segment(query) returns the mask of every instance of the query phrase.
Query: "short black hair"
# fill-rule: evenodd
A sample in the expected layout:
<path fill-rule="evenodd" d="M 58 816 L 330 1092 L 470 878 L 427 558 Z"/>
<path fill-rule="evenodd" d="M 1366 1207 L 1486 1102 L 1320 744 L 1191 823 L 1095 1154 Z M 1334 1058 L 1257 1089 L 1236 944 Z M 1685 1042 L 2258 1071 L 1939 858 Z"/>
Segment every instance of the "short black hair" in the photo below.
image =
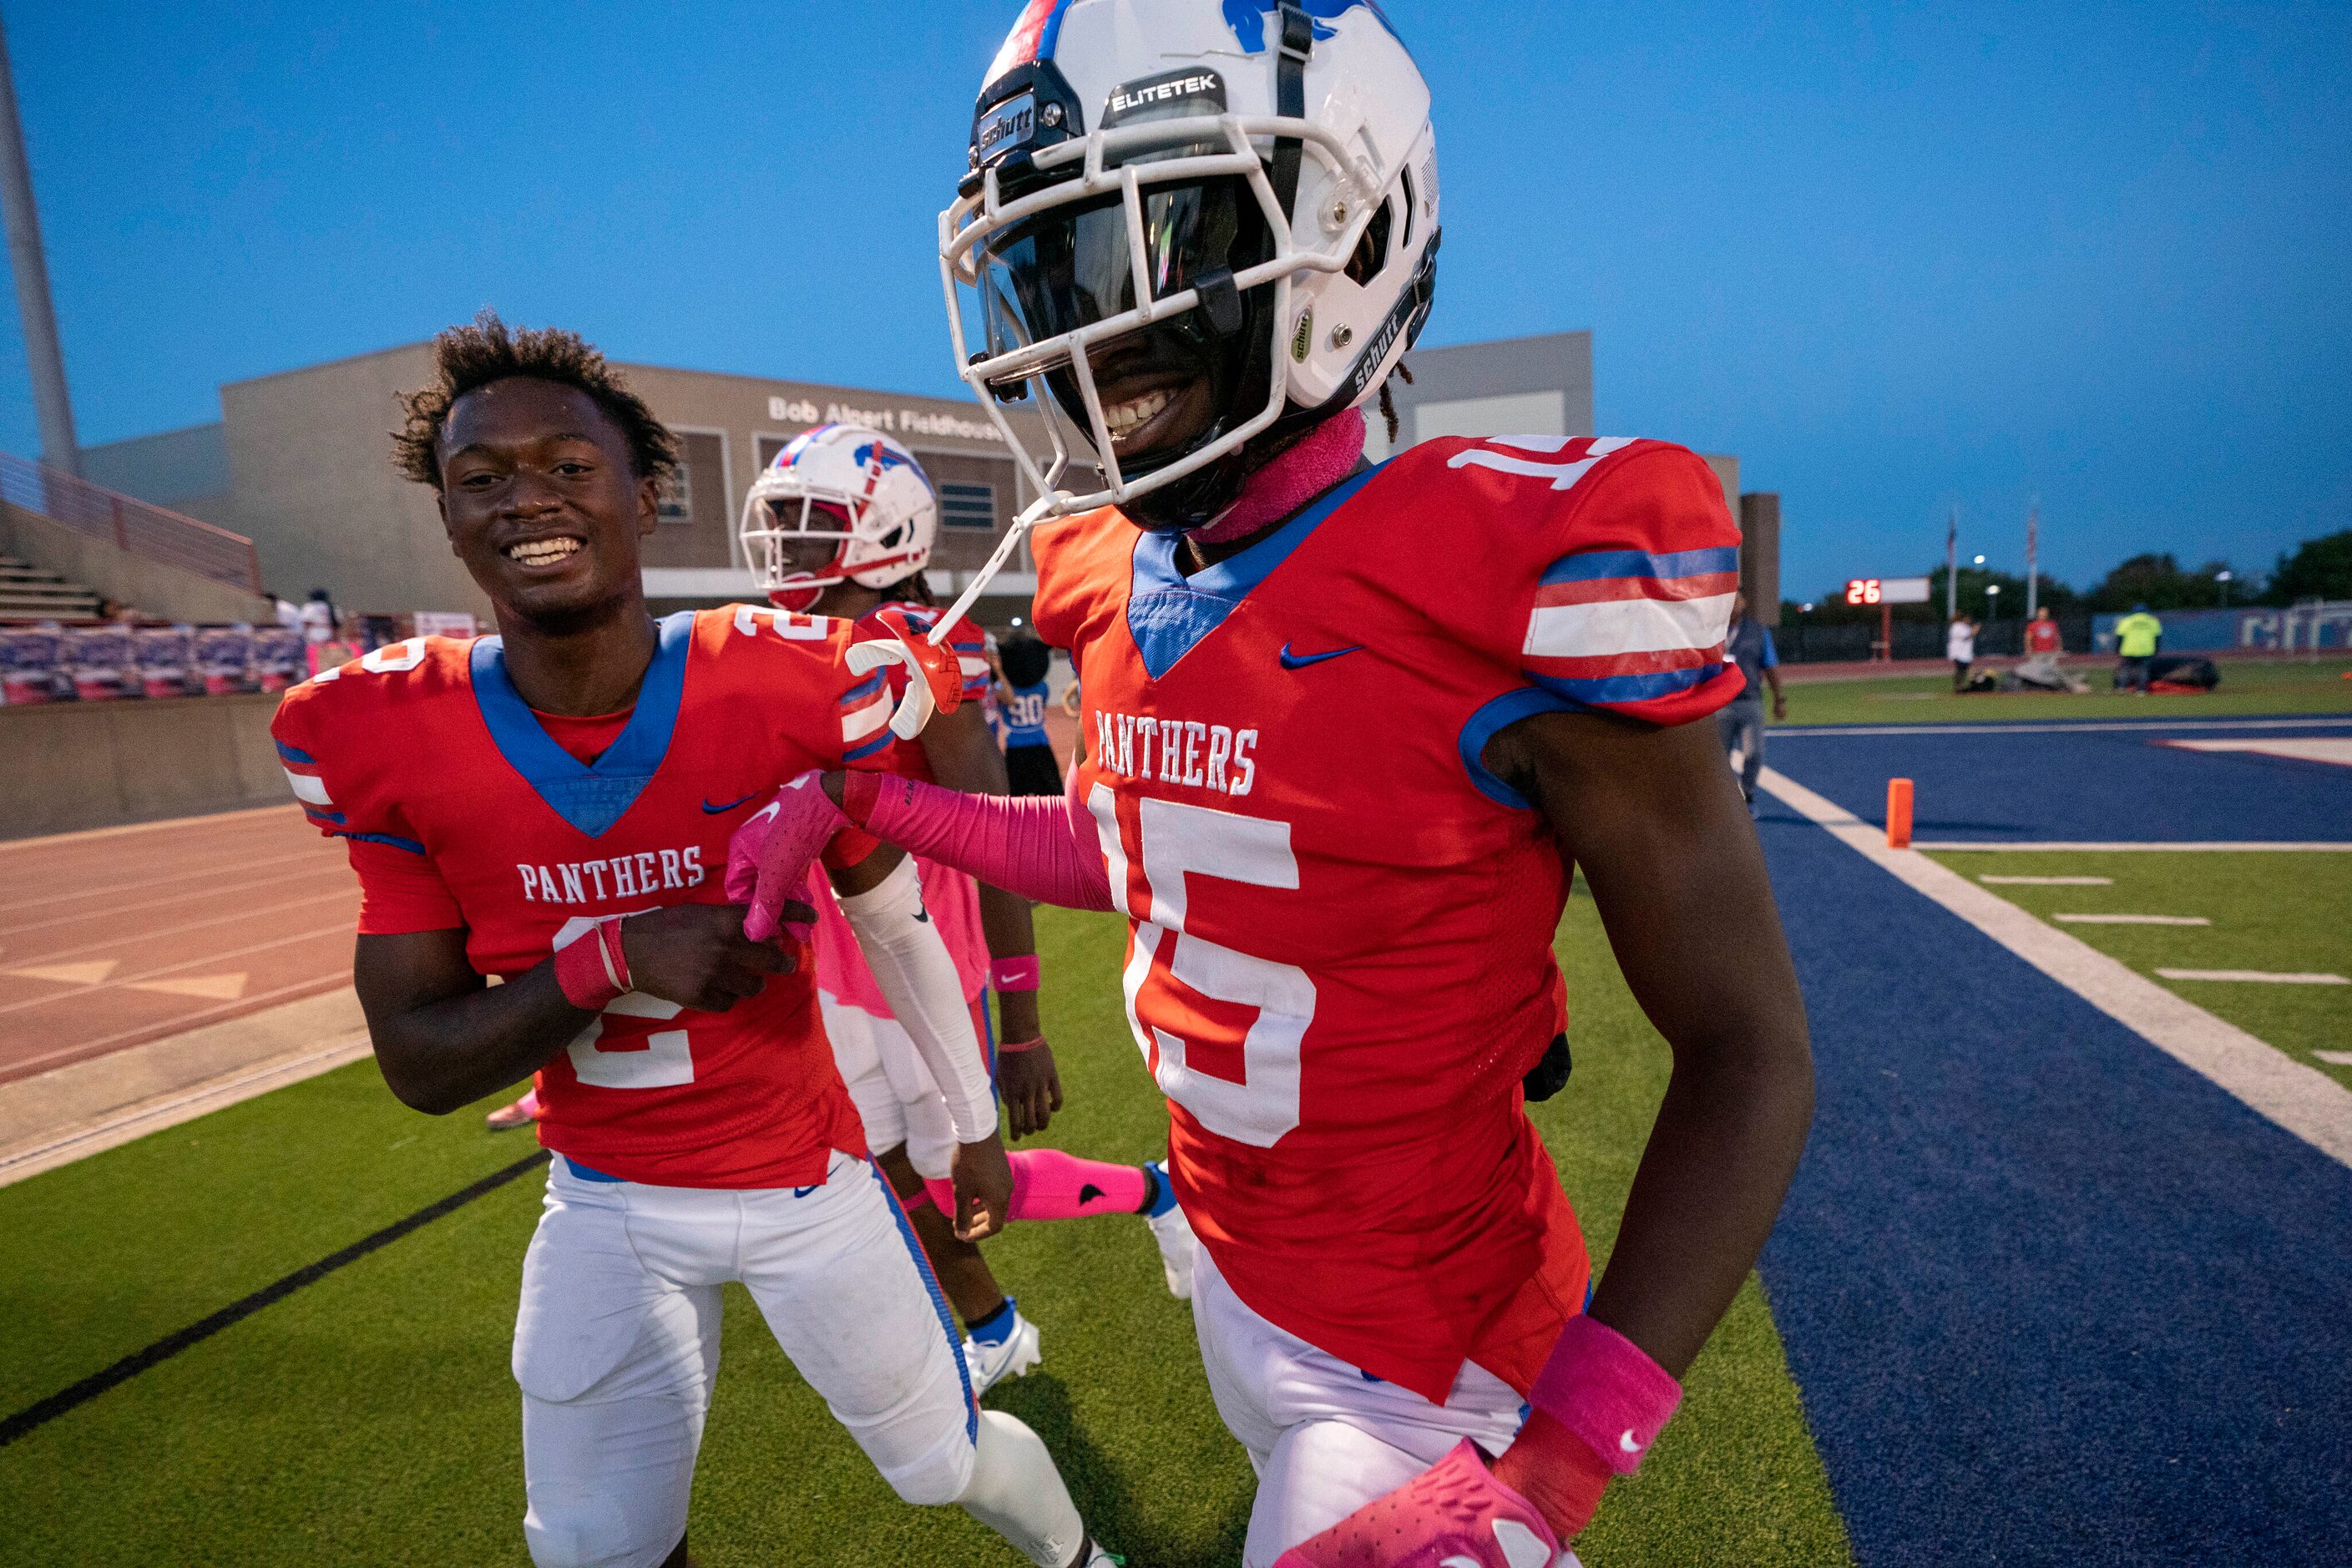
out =
<path fill-rule="evenodd" d="M 608 363 L 602 353 L 574 332 L 555 328 L 510 330 L 491 309 L 484 309 L 470 324 L 447 328 L 434 338 L 435 380 L 428 386 L 400 397 L 406 415 L 404 427 L 393 435 L 394 466 L 408 479 L 439 489 L 443 486 L 436 446 L 453 405 L 462 396 L 494 382 L 517 377 L 542 380 L 577 389 L 593 400 L 623 432 L 630 449 L 633 472 L 639 478 L 666 478 L 679 465 L 676 438 Z"/>

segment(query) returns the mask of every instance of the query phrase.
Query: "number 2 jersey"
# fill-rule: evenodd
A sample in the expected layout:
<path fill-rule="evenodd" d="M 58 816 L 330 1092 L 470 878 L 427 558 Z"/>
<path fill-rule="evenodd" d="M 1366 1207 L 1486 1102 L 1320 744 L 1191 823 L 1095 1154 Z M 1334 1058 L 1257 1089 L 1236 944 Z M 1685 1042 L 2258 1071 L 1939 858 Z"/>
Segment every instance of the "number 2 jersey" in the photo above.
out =
<path fill-rule="evenodd" d="M 887 748 L 890 698 L 879 673 L 853 677 L 843 661 L 851 629 L 842 621 L 736 606 L 667 616 L 634 709 L 590 764 L 550 737 L 583 724 L 534 714 L 508 678 L 500 639 L 421 638 L 386 647 L 289 690 L 272 725 L 281 761 L 303 809 L 324 834 L 347 839 L 362 884 L 362 934 L 465 928 L 467 957 L 480 974 L 513 978 L 539 964 L 596 918 L 683 903 L 720 903 L 730 835 L 783 781 L 810 769 L 867 765 Z M 608 1176 L 676 1187 L 769 1187 L 822 1183 L 832 1149 L 864 1154 L 863 1135 L 823 1032 L 805 965 L 723 1014 L 707 1014 L 634 992 L 618 999 L 538 1073 L 541 1142 Z"/>
<path fill-rule="evenodd" d="M 1466 1358 L 1525 1390 L 1584 1295 L 1589 1266 L 1574 1216 L 1523 1104 L 1518 1082 L 1566 1021 L 1563 986 L 1551 951 L 1570 871 L 1542 816 L 1480 758 L 1499 729 L 1544 710 L 1599 710 L 1668 725 L 1712 712 L 1740 688 L 1722 648 L 1738 574 L 1738 536 L 1713 471 L 1686 449 L 1658 442 L 1520 437 L 1432 440 L 1349 479 L 1269 537 L 1189 578 L 1175 570 L 1175 536 L 1143 533 L 1111 509 L 1050 524 L 1034 536 L 1039 635 L 1071 650 L 1083 682 L 1085 757 L 1071 789 L 1094 819 L 1113 893 L 1131 918 L 1123 989 L 1136 1041 L 1171 1105 L 1171 1168 L 1189 1217 L 1234 1292 L 1266 1320 L 1364 1370 L 1442 1402 Z"/>

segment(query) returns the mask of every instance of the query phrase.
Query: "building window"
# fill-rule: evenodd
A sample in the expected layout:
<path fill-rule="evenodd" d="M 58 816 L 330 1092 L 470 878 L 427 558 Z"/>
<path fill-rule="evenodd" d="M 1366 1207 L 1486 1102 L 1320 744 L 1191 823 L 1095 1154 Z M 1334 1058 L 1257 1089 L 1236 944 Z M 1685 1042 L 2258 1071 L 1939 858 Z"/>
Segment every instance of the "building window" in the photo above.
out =
<path fill-rule="evenodd" d="M 689 523 L 693 521 L 692 485 L 692 467 L 690 461 L 680 461 L 658 485 L 656 500 L 657 520 L 665 523 Z"/>
<path fill-rule="evenodd" d="M 993 531 L 997 521 L 995 487 L 991 484 L 944 482 L 938 485 L 942 521 L 947 527 Z"/>

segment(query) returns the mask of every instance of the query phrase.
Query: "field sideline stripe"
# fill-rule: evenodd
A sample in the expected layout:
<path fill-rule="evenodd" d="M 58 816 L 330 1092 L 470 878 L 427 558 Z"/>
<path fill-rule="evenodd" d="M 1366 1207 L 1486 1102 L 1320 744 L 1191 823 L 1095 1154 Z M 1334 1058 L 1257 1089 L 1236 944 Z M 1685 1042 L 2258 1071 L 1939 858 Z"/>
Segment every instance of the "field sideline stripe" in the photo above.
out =
<path fill-rule="evenodd" d="M 2145 851 L 2241 853 L 2262 852 L 2352 852 L 2351 841 L 1944 841 L 1915 840 L 1912 849 L 1924 852 L 2000 851 L 2107 853 Z"/>
<path fill-rule="evenodd" d="M 2352 1166 L 2352 1090 L 2177 994 L 1914 849 L 1889 849 L 1882 827 L 1864 821 L 1769 766 L 1759 779 L 1762 787 L 1834 837 L 2271 1121 L 2347 1166 Z"/>
<path fill-rule="evenodd" d="M 541 1149 L 332 1254 L 298 1270 L 0 1422 L 0 1448 L 18 1440 L 50 1421 L 304 1288 L 509 1183 L 549 1160 L 549 1152 Z"/>
<path fill-rule="evenodd" d="M 2064 722 L 2004 721 L 1955 722 L 1907 725 L 1850 725 L 1771 726 L 1767 732 L 1769 739 L 1832 736 L 1869 737 L 1896 735 L 2138 732 L 2154 731 L 2342 728 L 2352 724 L 2352 713 L 2335 717 L 2315 716 L 2267 719 L 2197 719 Z"/>

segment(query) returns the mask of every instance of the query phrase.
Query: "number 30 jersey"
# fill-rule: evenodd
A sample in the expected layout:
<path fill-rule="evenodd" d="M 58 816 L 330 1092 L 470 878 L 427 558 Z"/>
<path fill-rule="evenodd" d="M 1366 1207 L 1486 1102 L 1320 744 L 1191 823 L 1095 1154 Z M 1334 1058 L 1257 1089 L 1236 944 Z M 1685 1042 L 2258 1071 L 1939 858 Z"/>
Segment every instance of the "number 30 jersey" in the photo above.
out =
<path fill-rule="evenodd" d="M 737 606 L 667 617 L 633 712 L 591 764 L 559 745 L 508 679 L 500 639 L 421 638 L 386 647 L 289 690 L 272 725 L 281 760 L 303 809 L 324 834 L 348 839 L 363 884 L 362 933 L 463 928 L 471 965 L 481 974 L 510 978 L 531 969 L 599 918 L 682 903 L 720 903 L 729 837 L 782 780 L 884 751 L 891 700 L 880 675 L 848 674 L 846 622 Z M 822 1183 L 831 1149 L 863 1154 L 862 1132 L 823 1032 L 805 964 L 724 1014 L 707 1014 L 635 992 L 618 998 L 538 1075 L 542 1143 L 611 1176 L 672 1186 L 769 1187 Z"/>
<path fill-rule="evenodd" d="M 1722 648 L 1738 572 L 1738 535 L 1714 473 L 1688 450 L 1659 442 L 1517 437 L 1426 442 L 1344 482 L 1273 535 L 1189 578 L 1175 569 L 1177 542 L 1105 510 L 1054 524 L 1036 534 L 1038 632 L 1072 651 L 1083 682 L 1086 754 L 1072 790 L 1094 817 L 1112 889 L 1131 919 L 1124 991 L 1136 1041 L 1171 1105 L 1171 1170 L 1189 1217 L 1237 1295 L 1272 1322 L 1358 1367 L 1442 1402 L 1466 1358 L 1525 1390 L 1584 1294 L 1589 1262 L 1554 1168 L 1525 1111 L 1517 1084 L 1566 1020 L 1551 944 L 1569 884 L 1562 855 L 1538 812 L 1480 761 L 1485 742 L 1507 724 L 1544 710 L 1598 710 L 1672 724 L 1711 713 L 1741 686 Z"/>

